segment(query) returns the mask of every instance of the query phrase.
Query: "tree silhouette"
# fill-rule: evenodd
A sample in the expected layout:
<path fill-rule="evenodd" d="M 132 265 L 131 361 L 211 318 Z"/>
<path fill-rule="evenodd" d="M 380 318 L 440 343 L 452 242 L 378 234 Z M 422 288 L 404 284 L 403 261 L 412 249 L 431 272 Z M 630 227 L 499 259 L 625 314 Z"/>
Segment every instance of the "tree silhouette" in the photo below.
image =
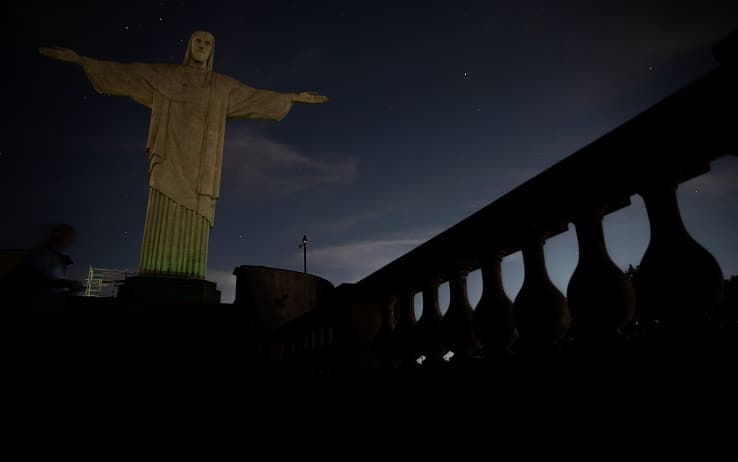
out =
<path fill-rule="evenodd" d="M 633 265 L 628 265 L 628 268 L 625 270 L 625 274 L 628 279 L 632 282 L 636 276 L 640 268 L 639 264 L 634 267 Z"/>

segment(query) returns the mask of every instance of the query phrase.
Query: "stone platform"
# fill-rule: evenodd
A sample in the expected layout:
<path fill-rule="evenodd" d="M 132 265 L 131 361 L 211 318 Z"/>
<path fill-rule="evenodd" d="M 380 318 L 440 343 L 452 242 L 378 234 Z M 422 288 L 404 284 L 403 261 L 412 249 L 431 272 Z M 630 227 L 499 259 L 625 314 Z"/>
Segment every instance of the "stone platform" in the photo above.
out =
<path fill-rule="evenodd" d="M 190 303 L 220 303 L 220 291 L 216 289 L 216 283 L 207 280 L 157 276 L 133 276 L 126 279 L 124 284 L 119 288 L 117 297 L 122 300 L 132 302 Z"/>

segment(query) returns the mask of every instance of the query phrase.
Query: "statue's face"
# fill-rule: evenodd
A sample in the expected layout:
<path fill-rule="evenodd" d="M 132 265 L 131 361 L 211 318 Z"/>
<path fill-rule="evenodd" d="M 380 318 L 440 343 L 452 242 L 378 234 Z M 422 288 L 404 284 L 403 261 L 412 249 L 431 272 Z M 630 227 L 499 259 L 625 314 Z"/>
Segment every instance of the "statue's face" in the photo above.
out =
<path fill-rule="evenodd" d="M 213 49 L 213 37 L 209 33 L 203 32 L 196 32 L 192 38 L 190 51 L 193 60 L 198 63 L 206 63 Z"/>

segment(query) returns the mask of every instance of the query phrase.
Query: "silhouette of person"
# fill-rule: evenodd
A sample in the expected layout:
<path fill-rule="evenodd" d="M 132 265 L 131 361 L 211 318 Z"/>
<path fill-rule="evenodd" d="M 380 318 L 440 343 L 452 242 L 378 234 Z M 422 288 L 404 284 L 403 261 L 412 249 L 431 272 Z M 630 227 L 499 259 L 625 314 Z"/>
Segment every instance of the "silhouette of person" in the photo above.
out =
<path fill-rule="evenodd" d="M 66 279 L 67 268 L 73 263 L 70 257 L 64 253 L 73 245 L 76 237 L 76 230 L 68 224 L 61 224 L 54 227 L 48 239 L 43 245 L 32 250 L 16 267 L 8 276 L 5 282 L 11 299 L 18 305 L 29 306 L 36 308 L 62 308 L 68 295 L 80 292 L 84 287 L 82 282 Z"/>

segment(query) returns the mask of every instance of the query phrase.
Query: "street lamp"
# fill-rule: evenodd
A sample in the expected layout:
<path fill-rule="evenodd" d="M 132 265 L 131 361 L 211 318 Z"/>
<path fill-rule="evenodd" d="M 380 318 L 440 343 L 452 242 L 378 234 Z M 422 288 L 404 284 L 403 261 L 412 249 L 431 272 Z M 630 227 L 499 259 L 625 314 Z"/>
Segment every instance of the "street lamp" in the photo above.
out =
<path fill-rule="evenodd" d="M 302 243 L 298 246 L 303 249 L 304 263 L 304 273 L 308 274 L 307 273 L 307 247 L 308 241 L 306 235 L 304 235 L 302 239 Z"/>

